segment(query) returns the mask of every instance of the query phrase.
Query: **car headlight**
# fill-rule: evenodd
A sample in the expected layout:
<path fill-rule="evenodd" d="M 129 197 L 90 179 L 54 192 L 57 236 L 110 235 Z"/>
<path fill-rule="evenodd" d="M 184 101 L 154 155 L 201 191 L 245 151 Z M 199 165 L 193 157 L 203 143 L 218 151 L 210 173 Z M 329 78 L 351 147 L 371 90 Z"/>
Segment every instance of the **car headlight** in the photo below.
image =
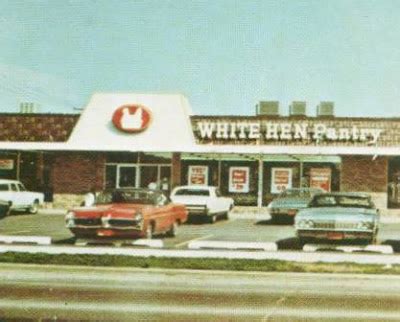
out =
<path fill-rule="evenodd" d="M 314 226 L 314 222 L 312 220 L 306 219 L 301 219 L 303 220 L 299 220 L 296 225 L 299 228 L 307 229 L 308 228 L 313 228 Z"/>
<path fill-rule="evenodd" d="M 73 227 L 75 223 L 74 222 L 75 217 L 75 213 L 71 211 L 70 212 L 69 211 L 65 217 L 66 225 L 68 227 Z"/>
<path fill-rule="evenodd" d="M 140 222 L 143 221 L 143 214 L 141 212 L 137 212 L 135 218 L 135 220 Z"/>
<path fill-rule="evenodd" d="M 104 216 L 101 218 L 102 224 L 103 227 L 108 228 L 110 227 L 109 220 L 111 219 L 111 215 L 108 215 Z"/>
<path fill-rule="evenodd" d="M 365 221 L 361 221 L 363 222 L 358 222 L 357 225 L 357 229 L 365 230 L 369 230 L 373 228 L 373 222 Z"/>

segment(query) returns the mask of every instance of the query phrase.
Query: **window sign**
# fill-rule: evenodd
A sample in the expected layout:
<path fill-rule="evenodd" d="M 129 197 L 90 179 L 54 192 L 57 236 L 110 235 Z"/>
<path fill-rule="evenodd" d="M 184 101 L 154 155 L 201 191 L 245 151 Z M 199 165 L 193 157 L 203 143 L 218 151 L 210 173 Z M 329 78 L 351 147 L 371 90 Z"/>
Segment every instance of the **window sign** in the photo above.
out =
<path fill-rule="evenodd" d="M 199 166 L 195 165 L 197 166 L 189 166 L 188 173 L 188 184 L 191 185 L 208 185 L 208 166 Z"/>
<path fill-rule="evenodd" d="M 0 159 L 0 170 L 12 170 L 14 167 L 14 160 L 12 159 Z"/>
<path fill-rule="evenodd" d="M 229 172 L 229 192 L 240 193 L 248 193 L 249 191 L 249 167 L 230 167 Z"/>
<path fill-rule="evenodd" d="M 272 168 L 272 176 L 271 189 L 271 193 L 279 193 L 289 188 L 292 188 L 292 169 L 290 168 Z"/>
<path fill-rule="evenodd" d="M 331 188 L 331 169 L 329 168 L 311 168 L 310 171 L 310 187 L 313 188 L 320 188 L 326 191 L 326 192 L 330 192 Z"/>

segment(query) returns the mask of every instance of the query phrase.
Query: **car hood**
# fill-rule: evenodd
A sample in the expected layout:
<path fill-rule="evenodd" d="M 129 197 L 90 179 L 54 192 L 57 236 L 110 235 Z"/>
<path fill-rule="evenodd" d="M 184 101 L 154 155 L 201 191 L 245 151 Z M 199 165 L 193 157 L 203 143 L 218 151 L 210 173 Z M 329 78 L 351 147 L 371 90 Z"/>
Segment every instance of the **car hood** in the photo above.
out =
<path fill-rule="evenodd" d="M 171 196 L 171 200 L 175 203 L 178 203 L 186 205 L 196 204 L 197 205 L 206 205 L 210 197 L 208 196 Z"/>
<path fill-rule="evenodd" d="M 375 209 L 356 208 L 334 207 L 322 207 L 320 208 L 309 208 L 301 210 L 296 216 L 296 220 L 306 219 L 310 219 L 319 221 L 330 220 L 328 221 L 337 220 L 343 221 L 364 220 L 371 220 L 378 216 Z"/>
<path fill-rule="evenodd" d="M 270 207 L 273 208 L 306 208 L 310 200 L 307 198 L 279 198 L 274 200 L 270 203 Z"/>
<path fill-rule="evenodd" d="M 75 216 L 79 218 L 99 218 L 103 216 L 107 216 L 109 215 L 118 217 L 123 218 L 130 218 L 138 213 L 142 213 L 144 214 L 155 207 L 151 205 L 133 204 L 111 204 L 109 205 L 100 205 L 89 207 L 82 207 L 73 209 L 72 212 L 74 212 Z"/>

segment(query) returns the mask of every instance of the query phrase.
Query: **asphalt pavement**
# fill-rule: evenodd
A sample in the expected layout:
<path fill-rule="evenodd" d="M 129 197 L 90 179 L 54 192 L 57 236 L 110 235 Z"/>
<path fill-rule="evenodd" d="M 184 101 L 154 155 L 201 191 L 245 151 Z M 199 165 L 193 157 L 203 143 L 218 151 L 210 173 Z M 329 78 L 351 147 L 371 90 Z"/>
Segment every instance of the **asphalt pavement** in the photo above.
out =
<path fill-rule="evenodd" d="M 270 221 L 268 215 L 256 216 L 249 214 L 240 213 L 231 215 L 230 220 L 220 220 L 213 224 L 201 222 L 187 224 L 180 226 L 177 237 L 171 238 L 160 236 L 163 240 L 165 247 L 181 249 L 186 248 L 189 243 L 193 241 L 200 240 L 253 242 L 276 242 L 279 250 L 298 250 L 302 248 L 295 235 L 295 231 L 293 225 L 289 224 L 275 224 Z M 31 236 L 50 236 L 55 244 L 61 244 L 70 245 L 74 243 L 73 235 L 65 227 L 64 216 L 64 212 L 50 210 L 46 209 L 35 215 L 19 213 L 13 213 L 12 215 L 0 220 L 0 235 Z M 393 246 L 394 252 L 400 252 L 400 221 L 391 220 L 386 222 L 384 219 L 381 223 L 378 238 L 378 243 Z"/>
<path fill-rule="evenodd" d="M 0 317 L 5 320 L 26 321 L 60 320 L 133 321 L 141 320 L 152 321 L 358 321 L 400 321 L 400 276 L 342 275 L 336 274 L 254 273 L 152 269 L 148 270 L 119 268 L 70 267 L 0 264 Z"/>

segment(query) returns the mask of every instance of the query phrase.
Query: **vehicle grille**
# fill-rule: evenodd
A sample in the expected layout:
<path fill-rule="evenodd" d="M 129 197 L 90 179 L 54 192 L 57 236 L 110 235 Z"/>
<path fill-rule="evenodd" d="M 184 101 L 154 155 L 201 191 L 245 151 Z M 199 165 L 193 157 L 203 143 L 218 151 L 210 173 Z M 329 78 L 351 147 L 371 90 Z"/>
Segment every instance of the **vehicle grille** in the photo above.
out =
<path fill-rule="evenodd" d="M 132 220 L 116 219 L 111 219 L 108 221 L 109 225 L 113 226 L 126 227 L 134 226 L 138 225 L 138 222 L 136 220 Z"/>
<path fill-rule="evenodd" d="M 314 228 L 325 229 L 357 229 L 357 225 L 356 223 L 342 222 L 337 222 L 332 221 L 328 222 L 315 222 L 314 224 Z"/>
<path fill-rule="evenodd" d="M 75 225 L 82 226 L 101 226 L 102 223 L 100 218 L 75 218 Z"/>

